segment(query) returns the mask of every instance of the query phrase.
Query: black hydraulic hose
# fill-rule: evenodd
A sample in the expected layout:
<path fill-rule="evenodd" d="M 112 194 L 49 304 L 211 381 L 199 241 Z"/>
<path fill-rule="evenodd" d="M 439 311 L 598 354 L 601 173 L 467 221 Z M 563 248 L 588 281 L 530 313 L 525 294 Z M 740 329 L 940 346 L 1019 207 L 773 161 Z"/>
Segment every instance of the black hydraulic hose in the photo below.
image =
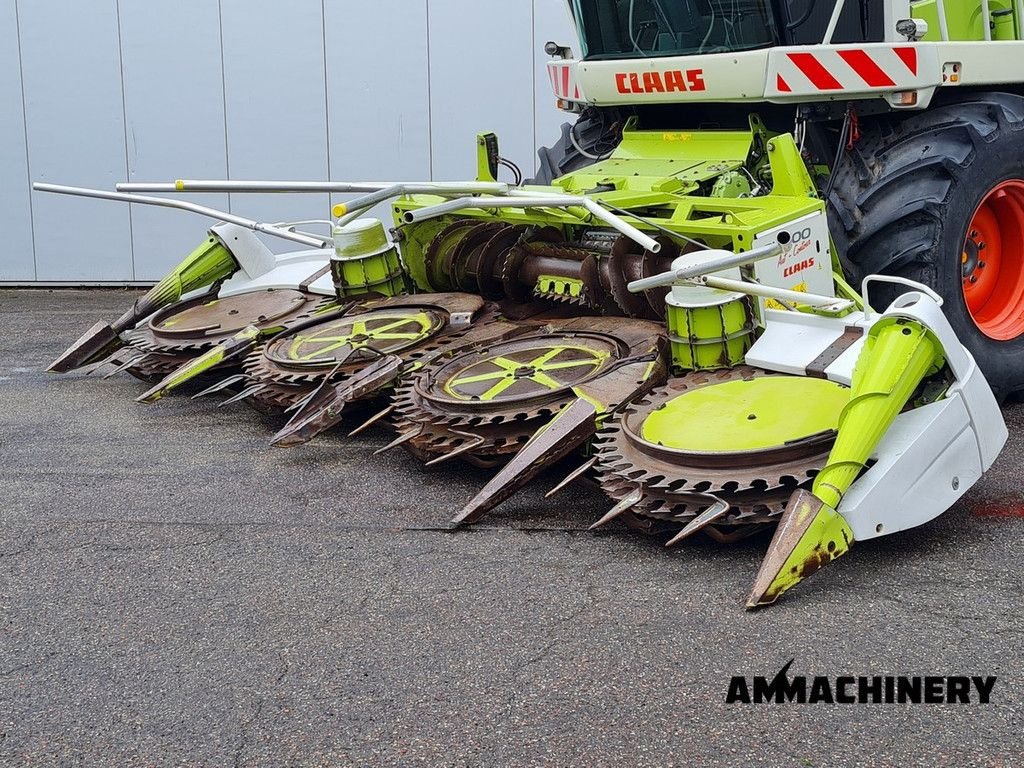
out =
<path fill-rule="evenodd" d="M 834 188 L 836 177 L 836 171 L 848 138 L 851 124 L 851 110 L 847 109 L 840 132 L 835 155 L 830 171 L 828 183 L 825 190 L 824 199 L 826 204 L 830 198 Z"/>

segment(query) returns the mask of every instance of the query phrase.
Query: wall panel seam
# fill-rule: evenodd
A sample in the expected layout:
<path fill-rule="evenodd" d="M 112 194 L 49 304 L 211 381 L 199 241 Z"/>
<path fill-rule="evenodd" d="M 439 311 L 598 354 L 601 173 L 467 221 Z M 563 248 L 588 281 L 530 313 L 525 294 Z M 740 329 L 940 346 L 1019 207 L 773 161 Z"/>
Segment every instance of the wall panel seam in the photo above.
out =
<path fill-rule="evenodd" d="M 224 44 L 223 5 L 222 0 L 218 0 L 218 26 L 221 70 L 224 141 L 224 165 L 226 178 L 231 180 L 230 161 L 230 150 L 228 124 L 228 115 L 226 91 L 226 74 Z M 229 191 L 226 195 L 228 212 L 233 212 L 232 205 L 232 197 Z"/>
<path fill-rule="evenodd" d="M 321 13 L 322 41 L 324 76 L 324 92 L 325 126 L 326 137 L 325 144 L 327 175 L 328 182 L 333 179 L 331 160 L 330 102 L 330 84 L 328 68 L 326 8 L 326 0 L 321 0 Z M 333 205 L 332 195 L 328 195 L 328 206 Z"/>
<path fill-rule="evenodd" d="M 115 0 L 115 14 L 117 30 L 118 50 L 118 58 L 122 107 L 122 120 L 124 136 L 125 158 L 125 180 L 130 181 L 130 162 L 128 134 L 129 130 L 126 102 L 122 30 L 120 12 L 120 0 Z M 129 239 L 129 247 L 131 258 L 131 279 L 136 280 L 136 270 L 134 248 L 134 236 L 133 207 L 129 202 L 128 207 Z"/>
<path fill-rule="evenodd" d="M 20 12 L 18 0 L 14 0 L 16 32 L 16 38 L 18 47 L 19 77 L 23 114 L 23 125 L 25 148 L 26 178 L 28 187 L 27 192 L 29 204 L 30 232 L 32 246 L 33 280 L 38 280 L 38 272 L 34 212 L 34 202 L 32 188 L 31 160 L 29 150 L 28 118 L 25 91 L 24 66 L 22 51 L 21 38 Z"/>
<path fill-rule="evenodd" d="M 532 65 L 531 70 L 533 77 L 532 89 L 533 103 L 532 117 L 533 131 L 533 155 L 531 162 L 537 164 L 538 142 L 537 79 L 539 74 L 537 64 L 537 57 L 536 48 L 537 44 L 536 33 L 536 6 L 537 0 L 532 0 L 531 5 L 531 49 L 530 47 Z M 532 179 L 533 175 L 531 172 L 530 176 Z"/>
<path fill-rule="evenodd" d="M 425 8 L 425 24 L 427 83 L 427 140 L 429 164 L 428 166 L 430 181 L 434 181 L 434 153 L 432 113 L 432 88 L 433 74 L 431 66 L 431 35 L 430 12 L 430 0 L 424 0 Z"/>

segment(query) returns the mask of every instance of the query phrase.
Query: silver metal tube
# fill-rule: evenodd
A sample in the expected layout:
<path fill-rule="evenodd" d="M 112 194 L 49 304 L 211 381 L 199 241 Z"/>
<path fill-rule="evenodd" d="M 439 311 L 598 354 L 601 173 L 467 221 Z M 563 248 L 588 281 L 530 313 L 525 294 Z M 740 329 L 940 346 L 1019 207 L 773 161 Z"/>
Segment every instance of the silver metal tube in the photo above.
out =
<path fill-rule="evenodd" d="M 371 206 L 365 206 L 352 209 L 348 209 L 347 212 L 336 220 L 335 226 L 344 226 L 359 218 L 364 215 Z"/>
<path fill-rule="evenodd" d="M 440 189 L 428 184 L 407 184 L 403 183 L 393 185 L 377 191 L 372 192 L 343 203 L 347 211 L 338 220 L 339 225 L 347 224 L 364 213 L 369 208 L 393 198 L 409 194 L 435 194 L 444 196 L 473 194 L 473 191 L 454 187 Z"/>
<path fill-rule="evenodd" d="M 318 238 L 294 232 L 269 224 L 259 222 L 216 209 L 186 201 L 108 191 L 104 190 L 43 183 L 34 183 L 32 188 L 38 191 L 164 207 L 187 211 L 210 218 L 238 225 L 253 230 L 318 249 L 331 247 L 332 243 L 330 239 Z"/>
<path fill-rule="evenodd" d="M 836 3 L 829 21 L 822 44 L 827 45 L 831 43 L 833 37 L 845 5 L 845 0 L 839 0 Z"/>
<path fill-rule="evenodd" d="M 1024 0 L 1015 0 L 1015 23 L 1016 39 L 1021 40 L 1024 36 L 1024 9 Z"/>
<path fill-rule="evenodd" d="M 747 251 L 736 253 L 720 249 L 714 249 L 698 252 L 700 260 L 696 263 L 660 274 L 630 282 L 627 287 L 630 292 L 636 293 L 653 288 L 672 285 L 680 281 L 694 278 L 773 257 L 783 250 L 783 246 L 777 242 Z M 687 259 L 684 255 L 681 259 Z"/>
<path fill-rule="evenodd" d="M 273 222 L 272 226 L 288 229 L 293 229 L 299 226 L 303 226 L 315 224 L 324 224 L 329 226 L 333 226 L 333 221 L 324 219 L 305 219 L 307 220 L 287 221 Z"/>
<path fill-rule="evenodd" d="M 935 7 L 939 22 L 940 36 L 942 41 L 950 41 L 947 19 L 944 4 L 944 0 L 935 0 Z"/>
<path fill-rule="evenodd" d="M 991 41 L 992 38 L 990 5 L 989 0 L 981 0 L 981 13 L 984 37 L 985 41 Z"/>
<path fill-rule="evenodd" d="M 698 247 L 703 250 L 707 250 L 708 246 L 700 241 L 679 233 L 635 213 L 602 200 L 594 202 L 601 206 L 621 215 L 626 216 L 666 235 L 674 239 L 682 240 Z M 517 188 L 512 188 L 508 194 L 514 196 L 536 196 L 539 192 Z"/>
<path fill-rule="evenodd" d="M 677 270 L 677 275 L 684 279 L 712 273 L 733 267 L 750 264 L 776 256 L 784 250 L 784 246 L 776 242 L 743 252 L 735 253 L 726 251 L 721 258 L 706 260 L 699 264 Z M 709 252 L 705 251 L 702 256 Z"/>
<path fill-rule="evenodd" d="M 851 300 L 795 291 L 749 282 L 727 278 L 722 278 L 708 275 L 694 278 L 692 282 L 709 287 L 733 292 L 744 293 L 767 298 L 809 306 L 843 309 L 854 304 Z"/>
<path fill-rule="evenodd" d="M 177 180 L 173 182 L 123 182 L 116 185 L 117 191 L 126 192 L 188 193 L 194 192 L 267 193 L 374 193 L 399 187 L 407 187 L 407 193 L 425 194 L 450 192 L 471 194 L 488 193 L 502 194 L 508 192 L 509 184 L 499 182 L 345 182 L 216 180 Z"/>
<path fill-rule="evenodd" d="M 563 207 L 563 199 L 545 196 L 531 196 L 527 197 L 495 197 L 475 198 L 471 200 L 460 198 L 455 198 L 433 206 L 407 211 L 402 215 L 406 224 L 426 220 L 450 213 L 471 208 L 485 209 L 511 207 L 525 208 L 534 207 Z"/>
<path fill-rule="evenodd" d="M 582 204 L 593 216 L 603 221 L 610 226 L 639 244 L 651 253 L 657 253 L 661 250 L 661 246 L 657 241 L 650 237 L 601 206 L 595 201 L 589 198 L 581 198 Z"/>
<path fill-rule="evenodd" d="M 536 196 L 525 195 L 502 197 L 475 197 L 450 200 L 434 206 L 406 212 L 404 218 L 407 224 L 438 217 L 450 213 L 467 209 L 512 208 L 557 208 L 564 209 L 576 207 L 586 209 L 588 213 L 653 253 L 658 253 L 662 249 L 658 242 L 589 198 L 554 194 L 549 196 L 539 192 Z"/>

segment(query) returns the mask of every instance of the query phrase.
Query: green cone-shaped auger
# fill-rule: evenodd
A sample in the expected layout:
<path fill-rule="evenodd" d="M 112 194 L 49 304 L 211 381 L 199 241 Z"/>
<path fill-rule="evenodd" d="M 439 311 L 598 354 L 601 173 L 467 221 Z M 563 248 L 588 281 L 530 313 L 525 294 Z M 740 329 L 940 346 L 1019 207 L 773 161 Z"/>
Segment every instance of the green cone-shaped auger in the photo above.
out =
<path fill-rule="evenodd" d="M 100 361 L 124 346 L 121 334 L 162 308 L 180 299 L 183 295 L 222 280 L 234 273 L 240 267 L 230 251 L 212 234 L 156 285 L 134 303 L 132 307 L 113 323 L 98 322 L 47 367 L 47 372 L 64 373 Z"/>
<path fill-rule="evenodd" d="M 924 379 L 941 369 L 944 361 L 941 345 L 922 324 L 902 318 L 884 318 L 873 326 L 858 359 L 851 383 L 851 396 L 840 417 L 838 434 L 825 467 L 816 477 L 811 492 L 800 489 L 792 496 L 783 514 L 746 604 L 749 609 L 773 603 L 786 591 L 825 565 L 848 551 L 854 540 L 853 530 L 837 510 L 844 495 L 862 471 L 878 443 Z"/>

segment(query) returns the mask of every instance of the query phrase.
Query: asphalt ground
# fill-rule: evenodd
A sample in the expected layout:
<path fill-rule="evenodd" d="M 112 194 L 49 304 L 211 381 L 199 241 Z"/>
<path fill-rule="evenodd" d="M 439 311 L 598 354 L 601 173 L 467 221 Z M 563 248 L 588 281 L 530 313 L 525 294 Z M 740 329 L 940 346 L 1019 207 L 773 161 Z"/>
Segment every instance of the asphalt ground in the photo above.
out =
<path fill-rule="evenodd" d="M 1011 442 L 995 467 L 954 509 L 920 529 L 861 544 L 770 609 L 748 614 L 741 608 L 766 545 L 763 537 L 731 548 L 700 541 L 667 552 L 657 541 L 615 527 L 597 535 L 584 529 L 610 505 L 599 491 L 580 485 L 549 501 L 541 496 L 559 477 L 542 478 L 471 530 L 450 532 L 445 522 L 488 478 L 488 473 L 459 465 L 426 470 L 401 450 L 371 456 L 389 437 L 383 429 L 348 440 L 339 431 L 293 451 L 269 448 L 268 435 L 281 422 L 239 404 L 216 410 L 213 402 L 174 397 L 149 407 L 132 402 L 145 386 L 125 374 L 109 379 L 44 374 L 43 367 L 96 319 L 117 317 L 134 296 L 124 291 L 0 291 L 0 765 L 661 766 L 1020 766 L 1024 738 L 1022 580 L 1024 407 L 1007 407 Z M 791 675 L 998 675 L 989 705 L 726 705 L 731 676 L 772 675 L 792 658 Z"/>

